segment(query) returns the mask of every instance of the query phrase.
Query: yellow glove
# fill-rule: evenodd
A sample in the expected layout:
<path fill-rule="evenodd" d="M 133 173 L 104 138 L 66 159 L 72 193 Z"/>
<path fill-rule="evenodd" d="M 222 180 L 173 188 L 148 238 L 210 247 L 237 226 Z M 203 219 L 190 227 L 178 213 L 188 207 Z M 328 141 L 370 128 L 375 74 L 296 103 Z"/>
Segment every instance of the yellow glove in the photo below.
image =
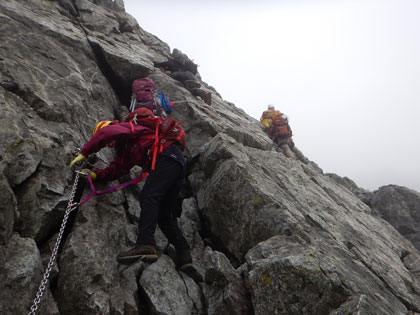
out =
<path fill-rule="evenodd" d="M 85 159 L 85 158 L 86 157 L 81 154 L 79 154 L 75 159 L 74 158 L 70 164 L 70 168 L 73 168 L 75 165 L 76 164 L 81 161 Z"/>
<path fill-rule="evenodd" d="M 88 169 L 83 169 L 82 168 L 81 173 L 85 173 L 82 175 L 87 177 L 88 175 L 89 173 L 90 175 L 93 181 L 94 180 L 96 179 L 96 174 L 92 171 Z"/>

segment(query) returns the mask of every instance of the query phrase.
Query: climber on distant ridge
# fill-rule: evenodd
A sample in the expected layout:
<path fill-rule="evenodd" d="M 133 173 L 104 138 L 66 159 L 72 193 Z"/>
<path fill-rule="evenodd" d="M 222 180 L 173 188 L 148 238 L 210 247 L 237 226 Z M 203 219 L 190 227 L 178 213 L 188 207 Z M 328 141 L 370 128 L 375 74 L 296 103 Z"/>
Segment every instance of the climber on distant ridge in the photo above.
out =
<path fill-rule="evenodd" d="M 197 81 L 196 75 L 197 73 L 197 65 L 187 57 L 187 56 L 177 49 L 173 49 L 171 56 L 173 56 L 166 61 L 162 62 L 154 62 L 154 67 L 162 68 L 166 71 L 171 72 L 170 76 L 176 80 L 181 82 L 194 96 L 198 96 L 202 98 L 206 104 L 211 105 L 211 92 L 207 92 L 200 88 L 202 86 Z"/>
<path fill-rule="evenodd" d="M 272 140 L 279 146 L 287 157 L 292 158 L 293 156 L 292 150 L 296 157 L 301 161 L 305 163 L 309 163 L 307 159 L 303 154 L 295 145 L 292 139 L 292 131 L 288 122 L 287 116 L 282 113 L 274 108 L 274 106 L 270 104 L 265 112 L 264 110 L 260 120 L 264 127 L 264 129 Z"/>
<path fill-rule="evenodd" d="M 276 110 L 272 104 L 269 104 L 266 111 L 263 112 L 261 117 L 260 120 L 263 125 L 266 132 L 270 129 L 272 120 L 275 117 L 281 114 L 280 111 Z"/>

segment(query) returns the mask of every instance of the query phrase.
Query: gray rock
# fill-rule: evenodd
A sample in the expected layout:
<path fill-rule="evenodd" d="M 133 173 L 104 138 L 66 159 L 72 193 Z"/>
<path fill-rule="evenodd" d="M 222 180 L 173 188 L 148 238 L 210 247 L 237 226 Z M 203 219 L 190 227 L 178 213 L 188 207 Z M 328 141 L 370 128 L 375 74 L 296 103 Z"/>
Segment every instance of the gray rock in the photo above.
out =
<path fill-rule="evenodd" d="M 250 314 L 252 309 L 244 282 L 239 272 L 234 269 L 225 255 L 217 251 L 213 251 L 207 246 L 205 254 L 206 267 L 204 293 L 208 307 L 207 314 Z"/>
<path fill-rule="evenodd" d="M 406 312 L 405 302 L 391 292 L 383 294 L 381 288 L 385 281 L 390 284 L 373 270 L 366 262 L 350 258 L 355 256 L 343 246 L 339 247 L 336 243 L 329 240 L 318 240 L 310 245 L 298 237 L 285 237 L 275 236 L 252 249 L 247 255 L 247 260 L 250 270 L 248 274 L 248 283 L 250 287 L 255 314 L 342 314 L 343 310 L 355 309 L 360 311 L 364 314 L 402 314 Z M 370 292 L 361 298 L 359 292 Z M 354 302 L 355 297 L 359 299 L 359 303 Z M 391 280 L 392 275 L 386 280 Z"/>
<path fill-rule="evenodd" d="M 339 184 L 347 188 L 348 189 L 358 197 L 365 203 L 370 206 L 371 200 L 373 196 L 373 193 L 365 189 L 358 187 L 354 181 L 347 177 L 341 177 L 335 174 L 329 173 L 325 174 L 334 180 Z"/>
<path fill-rule="evenodd" d="M 126 216 L 122 205 L 117 205 L 110 195 L 104 195 L 104 201 L 99 204 L 95 200 L 80 209 L 73 227 L 72 232 L 65 245 L 58 261 L 60 272 L 58 276 L 56 297 L 60 307 L 60 311 L 64 313 L 117 314 L 124 314 L 126 308 L 137 309 L 135 296 L 137 291 L 135 267 L 125 270 L 118 265 L 116 257 L 120 251 L 127 249 L 125 245 L 126 235 Z"/>
<path fill-rule="evenodd" d="M 139 283 L 143 289 L 148 301 L 150 301 L 150 305 L 151 313 L 172 315 L 181 314 L 205 314 L 201 300 L 201 291 L 197 284 L 189 278 L 175 271 L 173 262 L 167 255 L 162 255 L 156 263 L 152 264 L 143 271 L 139 280 Z"/>
<path fill-rule="evenodd" d="M 4 177 L 2 179 L 0 176 L 0 200 L 2 201 L 0 204 L 0 244 L 5 245 L 12 236 L 13 232 L 13 228 L 15 220 L 15 215 L 18 216 L 17 209 L 17 202 L 14 194 Z"/>
<path fill-rule="evenodd" d="M 23 314 L 28 313 L 34 304 L 34 300 L 44 273 L 41 263 L 41 258 L 37 247 L 34 241 L 29 238 L 21 238 L 16 232 L 5 247 L 0 247 L 1 251 L 0 260 L 1 265 L 0 270 L 0 314 Z M 50 292 L 48 284 L 43 293 L 43 298 L 42 303 L 37 305 L 41 313 L 50 314 L 60 314 L 55 301 Z"/>
<path fill-rule="evenodd" d="M 257 121 L 233 104 L 224 100 L 217 90 L 197 76 L 202 88 L 213 93 L 211 106 L 194 96 L 165 72 L 153 67 L 153 62 L 166 60 L 170 53 L 169 45 L 142 29 L 133 18 L 125 12 L 123 0 L 29 1 L 5 0 L 0 2 L 0 106 L 0 314 L 28 314 L 51 255 L 72 190 L 74 174 L 67 166 L 91 135 L 93 126 L 100 120 L 124 118 L 128 112 L 131 81 L 140 76 L 151 76 L 160 90 L 176 103 L 172 117 L 182 122 L 188 138 L 185 154 L 188 162 L 188 194 L 179 223 L 191 247 L 194 264 L 206 280 L 198 285 L 188 275 L 176 271 L 173 261 L 174 250 L 160 231 L 156 231 L 157 246 L 163 252 L 157 262 L 149 265 L 140 262 L 128 267 L 118 265 L 114 257 L 135 244 L 138 217 L 141 212 L 137 199 L 143 184 L 110 194 L 94 197 L 72 214 L 40 306 L 41 314 L 390 314 L 420 314 L 419 253 L 413 245 L 417 246 L 417 226 L 418 194 L 404 188 L 386 187 L 372 194 L 360 189 L 349 179 L 325 174 L 312 160 L 306 165 L 277 151 Z M 88 166 L 103 167 L 113 160 L 112 149 L 106 149 L 88 159 Z M 137 168 L 118 182 L 94 184 L 99 191 L 139 176 Z M 86 185 L 83 198 L 91 191 Z"/>
<path fill-rule="evenodd" d="M 404 187 L 394 185 L 382 186 L 376 191 L 374 193 L 371 203 L 372 210 L 382 218 L 387 221 L 414 245 L 420 251 L 420 193 Z"/>

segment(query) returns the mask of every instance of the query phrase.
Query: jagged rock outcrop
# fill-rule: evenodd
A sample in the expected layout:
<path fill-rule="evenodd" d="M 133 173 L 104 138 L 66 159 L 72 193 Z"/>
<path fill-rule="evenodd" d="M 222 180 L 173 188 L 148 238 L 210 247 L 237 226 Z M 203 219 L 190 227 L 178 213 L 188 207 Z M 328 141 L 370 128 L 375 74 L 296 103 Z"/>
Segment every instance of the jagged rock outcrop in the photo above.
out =
<path fill-rule="evenodd" d="M 89 138 L 94 124 L 99 120 L 125 117 L 129 102 L 131 81 L 137 77 L 150 76 L 170 99 L 178 101 L 172 116 L 183 121 L 189 139 L 185 154 L 188 160 L 189 198 L 185 199 L 180 224 L 191 246 L 194 260 L 205 280 L 199 283 L 174 268 L 173 251 L 160 231 L 156 233 L 157 245 L 164 252 L 155 264 L 137 263 L 127 268 L 118 265 L 115 256 L 135 243 L 137 219 L 141 210 L 136 200 L 141 185 L 94 198 L 71 214 L 59 254 L 40 304 L 41 314 L 409 314 L 420 313 L 419 254 L 415 247 L 387 222 L 378 216 L 349 188 L 323 173 L 315 163 L 303 164 L 276 151 L 257 121 L 231 103 L 224 101 L 214 88 L 202 82 L 203 88 L 214 93 L 211 107 L 189 93 L 182 85 L 160 70 L 153 67 L 153 61 L 166 59 L 170 52 L 168 45 L 141 29 L 134 19 L 125 13 L 123 1 L 93 0 L 28 1 L 4 0 L 0 2 L 0 103 L 1 107 L 0 126 L 0 314 L 28 313 L 53 250 L 75 177 L 68 165 L 75 153 Z M 112 151 L 103 150 L 91 163 L 104 164 L 112 159 Z M 97 185 L 100 190 L 115 183 Z"/>
<path fill-rule="evenodd" d="M 340 185 L 348 189 L 354 194 L 358 197 L 369 206 L 370 206 L 371 199 L 373 198 L 373 193 L 365 189 L 358 187 L 354 181 L 347 177 L 341 177 L 335 174 L 329 173 L 325 174 L 337 182 Z"/>
<path fill-rule="evenodd" d="M 411 241 L 415 248 L 420 249 L 420 193 L 404 187 L 394 185 L 382 186 L 372 194 L 371 205 L 372 210 L 398 230 L 404 237 Z"/>

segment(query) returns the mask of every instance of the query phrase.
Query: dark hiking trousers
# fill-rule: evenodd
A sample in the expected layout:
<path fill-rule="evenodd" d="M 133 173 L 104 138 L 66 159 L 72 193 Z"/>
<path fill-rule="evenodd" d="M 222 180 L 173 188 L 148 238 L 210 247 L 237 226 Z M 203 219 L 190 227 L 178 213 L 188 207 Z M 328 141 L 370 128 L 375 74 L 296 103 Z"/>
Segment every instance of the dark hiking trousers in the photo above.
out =
<path fill-rule="evenodd" d="M 140 201 L 141 211 L 138 229 L 138 233 L 137 244 L 155 245 L 154 235 L 157 224 L 169 241 L 174 246 L 177 251 L 181 252 L 189 249 L 189 245 L 179 228 L 177 220 L 173 212 L 173 208 L 178 202 L 179 183 L 183 176 L 183 164 L 168 156 L 162 155 L 158 158 L 156 165 L 155 170 L 150 172 L 140 195 Z"/>
<path fill-rule="evenodd" d="M 171 75 L 172 78 L 181 82 L 183 82 L 187 80 L 191 80 L 196 81 L 196 78 L 192 72 L 188 71 L 174 71 L 176 72 L 172 72 Z"/>
<path fill-rule="evenodd" d="M 189 91 L 195 96 L 198 96 L 204 99 L 204 98 L 206 94 L 207 93 L 203 90 L 199 88 L 196 88 Z"/>

